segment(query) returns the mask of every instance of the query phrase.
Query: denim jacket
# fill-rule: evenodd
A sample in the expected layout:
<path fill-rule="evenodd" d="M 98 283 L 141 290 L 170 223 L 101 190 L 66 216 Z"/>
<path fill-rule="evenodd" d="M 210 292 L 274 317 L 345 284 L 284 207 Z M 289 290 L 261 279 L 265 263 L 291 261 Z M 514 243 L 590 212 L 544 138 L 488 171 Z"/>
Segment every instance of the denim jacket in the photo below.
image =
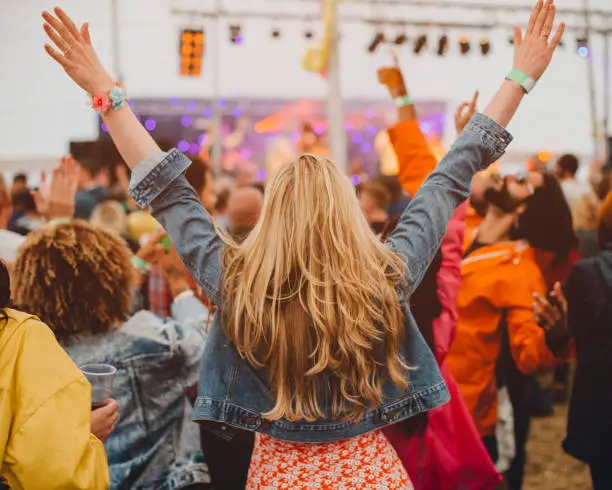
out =
<path fill-rule="evenodd" d="M 111 364 L 118 369 L 114 382 L 113 395 L 119 405 L 119 418 L 115 430 L 105 443 L 111 475 L 110 489 L 123 490 L 173 490 L 197 483 L 210 483 L 210 477 L 201 452 L 198 427 L 192 420 L 192 408 L 184 390 L 197 382 L 198 369 L 203 355 L 208 309 L 194 296 L 184 296 L 172 304 L 172 319 L 163 319 L 148 311 L 141 311 L 132 316 L 120 327 L 107 333 L 75 337 L 64 347 L 76 364 L 101 363 Z"/>
<path fill-rule="evenodd" d="M 265 372 L 252 366 L 240 357 L 223 331 L 219 315 L 213 321 L 202 361 L 194 419 L 198 421 L 218 421 L 238 428 L 265 433 L 277 438 L 301 442 L 325 442 L 345 439 L 395 423 L 446 403 L 449 395 L 433 355 L 420 334 L 408 307 L 408 295 L 403 290 L 398 292 L 405 316 L 405 333 L 400 355 L 407 364 L 418 369 L 410 372 L 408 389 L 402 393 L 390 380 L 383 388 L 383 402 L 357 422 L 327 419 L 310 422 L 265 419 L 262 415 L 273 407 L 274 401 Z M 439 247 L 454 209 L 469 197 L 472 176 L 500 157 L 511 140 L 510 134 L 489 118 L 478 114 L 472 120 L 446 156 L 423 184 L 403 214 L 387 245 L 406 259 L 406 291 L 413 291 L 418 285 Z M 209 297 L 222 310 L 221 298 L 222 276 L 221 257 L 225 244 L 216 234 L 211 218 L 204 209 L 183 174 L 191 162 L 176 149 L 166 153 L 153 154 L 135 168 L 130 186 L 130 194 L 141 207 L 150 207 L 154 216 L 166 229 L 187 268 Z"/>

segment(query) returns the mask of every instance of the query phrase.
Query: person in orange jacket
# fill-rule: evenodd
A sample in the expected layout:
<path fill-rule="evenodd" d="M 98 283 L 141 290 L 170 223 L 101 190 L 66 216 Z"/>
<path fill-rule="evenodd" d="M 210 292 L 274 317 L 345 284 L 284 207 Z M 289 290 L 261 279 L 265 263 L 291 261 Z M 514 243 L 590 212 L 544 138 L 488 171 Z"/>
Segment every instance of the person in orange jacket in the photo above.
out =
<path fill-rule="evenodd" d="M 571 247 L 572 237 L 567 232 L 567 213 L 563 212 L 563 200 L 558 185 L 552 176 L 539 174 L 520 177 L 507 176 L 497 187 L 489 189 L 484 193 L 489 204 L 486 214 L 465 254 L 461 267 L 461 285 L 457 302 L 459 315 L 455 340 L 446 359 L 493 460 L 497 460 L 497 442 L 495 436 L 497 417 L 497 384 L 495 371 L 501 348 L 503 333 L 507 331 L 512 356 L 518 369 L 526 375 L 555 364 L 555 357 L 563 354 L 569 342 L 569 336 L 554 330 L 544 332 L 534 319 L 533 310 L 534 294 L 546 295 L 546 286 L 541 270 L 549 266 L 561 249 Z M 536 256 L 535 249 L 540 249 Z"/>

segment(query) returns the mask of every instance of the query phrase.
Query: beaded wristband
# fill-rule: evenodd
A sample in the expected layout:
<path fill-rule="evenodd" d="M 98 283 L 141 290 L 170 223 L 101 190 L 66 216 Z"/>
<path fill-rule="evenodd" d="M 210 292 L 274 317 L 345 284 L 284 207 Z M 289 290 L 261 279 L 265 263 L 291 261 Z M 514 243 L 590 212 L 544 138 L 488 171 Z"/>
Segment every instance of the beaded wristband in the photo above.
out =
<path fill-rule="evenodd" d="M 105 114 L 109 109 L 117 110 L 123 107 L 128 98 L 126 90 L 122 85 L 115 81 L 115 85 L 108 94 L 93 94 L 95 95 L 88 94 L 89 100 L 89 104 L 94 110 L 100 114 Z"/>

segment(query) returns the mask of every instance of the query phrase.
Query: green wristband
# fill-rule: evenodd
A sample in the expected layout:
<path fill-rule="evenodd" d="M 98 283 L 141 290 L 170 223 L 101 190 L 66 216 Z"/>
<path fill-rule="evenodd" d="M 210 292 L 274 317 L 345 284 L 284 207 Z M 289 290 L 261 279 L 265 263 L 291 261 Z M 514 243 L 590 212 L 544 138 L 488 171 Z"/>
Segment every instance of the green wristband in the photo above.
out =
<path fill-rule="evenodd" d="M 134 255 L 133 257 L 132 255 L 131 261 L 132 265 L 142 271 L 149 271 L 151 268 L 151 264 L 142 259 L 141 258 Z"/>
<path fill-rule="evenodd" d="M 525 73 L 515 68 L 513 68 L 508 74 L 505 78 L 509 80 L 513 81 L 519 84 L 524 90 L 527 94 L 531 92 L 536 85 L 536 81 L 529 76 Z"/>
<path fill-rule="evenodd" d="M 394 101 L 397 107 L 400 108 L 408 106 L 413 104 L 413 102 L 412 98 L 408 95 L 403 95 L 405 96 L 400 96 L 395 98 Z"/>

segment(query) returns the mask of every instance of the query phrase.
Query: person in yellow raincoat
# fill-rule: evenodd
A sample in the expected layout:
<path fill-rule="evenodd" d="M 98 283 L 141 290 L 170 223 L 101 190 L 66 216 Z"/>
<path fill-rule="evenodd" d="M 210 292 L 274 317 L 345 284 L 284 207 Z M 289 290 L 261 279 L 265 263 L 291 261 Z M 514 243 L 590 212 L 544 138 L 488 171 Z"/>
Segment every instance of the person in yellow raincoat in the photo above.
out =
<path fill-rule="evenodd" d="M 109 470 L 104 447 L 100 439 L 91 433 L 92 429 L 103 439 L 109 435 L 116 419 L 116 401 L 91 413 L 91 386 L 57 341 L 51 330 L 36 317 L 8 308 L 10 293 L 9 275 L 6 265 L 0 261 L 0 487 L 7 485 L 12 490 L 50 490 L 57 489 L 100 490 L 107 489 L 109 484 Z"/>

